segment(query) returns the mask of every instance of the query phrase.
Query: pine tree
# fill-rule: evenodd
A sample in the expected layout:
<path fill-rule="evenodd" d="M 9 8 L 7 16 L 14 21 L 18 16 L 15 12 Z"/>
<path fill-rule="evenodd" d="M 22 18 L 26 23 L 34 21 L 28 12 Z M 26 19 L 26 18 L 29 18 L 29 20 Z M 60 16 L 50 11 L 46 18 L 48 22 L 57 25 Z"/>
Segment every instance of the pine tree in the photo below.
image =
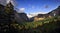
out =
<path fill-rule="evenodd" d="M 2 9 L 3 11 L 0 11 L 1 12 L 2 12 L 4 13 L 0 13 L 0 17 L 1 15 L 0 19 L 2 19 L 0 22 L 2 21 L 2 23 L 0 23 L 0 33 L 10 33 L 15 32 L 13 33 L 18 32 L 18 30 L 14 28 L 14 26 L 10 23 L 13 23 L 15 20 L 14 16 L 15 18 L 14 13 L 15 15 L 14 11 L 14 7 L 11 3 L 11 2 L 7 4 L 4 8 L 4 11 L 2 8 L 0 5 L 0 10 Z"/>
<path fill-rule="evenodd" d="M 7 18 L 9 21 L 9 22 L 13 22 L 14 20 L 14 16 L 15 18 L 14 13 L 14 7 L 10 1 L 5 7 L 5 11 Z"/>
<path fill-rule="evenodd" d="M 5 11 L 8 15 L 9 14 L 13 13 L 14 7 L 11 3 L 12 2 L 8 3 L 5 7 Z"/>
<path fill-rule="evenodd" d="M 14 13 L 14 6 L 10 3 L 12 2 L 8 3 L 5 7 L 5 12 L 4 10 L 5 14 L 5 19 L 7 19 L 7 23 L 9 24 L 7 24 L 9 28 L 5 30 L 10 30 L 6 32 L 12 32 L 14 31 L 14 29 L 15 28 L 11 27 L 11 25 L 15 20 L 14 16 L 15 18 Z M 12 31 L 12 30 L 13 30 L 13 31 Z"/>

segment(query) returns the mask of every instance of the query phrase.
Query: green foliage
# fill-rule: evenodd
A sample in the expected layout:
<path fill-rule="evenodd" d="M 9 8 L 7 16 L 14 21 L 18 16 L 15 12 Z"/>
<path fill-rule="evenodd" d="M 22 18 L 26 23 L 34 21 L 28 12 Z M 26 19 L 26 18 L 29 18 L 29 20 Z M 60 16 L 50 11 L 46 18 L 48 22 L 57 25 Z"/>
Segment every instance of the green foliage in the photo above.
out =
<path fill-rule="evenodd" d="M 53 17 L 51 18 L 47 18 L 44 20 L 36 22 L 24 22 L 20 24 L 16 23 L 14 23 L 10 24 L 11 28 L 12 26 L 14 31 L 15 28 L 16 31 L 16 28 L 18 32 L 21 33 L 49 33 L 53 31 L 51 30 L 54 30 L 59 27 L 57 23 L 57 20 L 58 22 L 60 18 L 58 17 Z M 6 31 L 5 29 L 4 31 Z M 56 21 L 55 22 L 55 20 L 56 20 Z"/>
<path fill-rule="evenodd" d="M 11 14 L 12 13 L 14 9 L 13 10 L 13 5 L 9 3 L 9 5 L 8 3 L 5 7 L 5 11 L 7 14 Z"/>
<path fill-rule="evenodd" d="M 18 26 L 16 26 L 20 32 L 23 32 L 28 31 L 25 33 L 29 32 L 28 33 L 32 32 L 30 33 L 48 33 L 55 29 L 59 27 L 58 25 L 57 27 L 57 22 L 59 18 L 60 17 L 54 17 L 50 18 L 47 18 L 44 20 L 36 22 L 24 22 L 21 24 L 19 25 L 18 23 Z M 55 20 L 56 20 L 56 21 L 55 22 Z"/>

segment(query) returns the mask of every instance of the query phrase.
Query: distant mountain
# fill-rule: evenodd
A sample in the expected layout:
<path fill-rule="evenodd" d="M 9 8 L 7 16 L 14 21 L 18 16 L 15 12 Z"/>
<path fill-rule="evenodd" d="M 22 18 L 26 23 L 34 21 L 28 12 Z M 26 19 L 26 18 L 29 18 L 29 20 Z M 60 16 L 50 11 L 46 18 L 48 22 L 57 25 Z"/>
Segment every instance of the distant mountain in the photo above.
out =
<path fill-rule="evenodd" d="M 38 20 L 36 21 L 40 20 L 43 20 L 45 18 L 56 16 L 60 16 L 60 6 L 57 7 L 57 8 L 48 13 L 44 14 L 38 14 L 37 16 L 33 16 L 35 17 L 30 19 L 34 19 L 35 21 Z"/>
<path fill-rule="evenodd" d="M 39 14 L 46 14 L 48 12 L 35 12 L 37 13 L 31 13 L 26 15 L 30 18 L 31 18 L 38 15 Z"/>
<path fill-rule="evenodd" d="M 29 18 L 28 18 L 26 13 L 18 13 L 15 9 L 15 18 L 16 22 L 20 23 L 29 21 Z"/>
<path fill-rule="evenodd" d="M 38 17 L 48 17 L 49 15 L 52 16 L 60 16 L 60 6 L 57 7 L 57 8 L 48 13 L 44 14 L 38 14 L 37 18 Z"/>
<path fill-rule="evenodd" d="M 26 13 L 18 13 L 19 17 L 24 21 L 22 22 L 27 21 L 29 20 Z"/>
<path fill-rule="evenodd" d="M 60 16 L 60 6 L 57 7 L 57 8 L 48 13 L 49 15 L 54 16 Z"/>

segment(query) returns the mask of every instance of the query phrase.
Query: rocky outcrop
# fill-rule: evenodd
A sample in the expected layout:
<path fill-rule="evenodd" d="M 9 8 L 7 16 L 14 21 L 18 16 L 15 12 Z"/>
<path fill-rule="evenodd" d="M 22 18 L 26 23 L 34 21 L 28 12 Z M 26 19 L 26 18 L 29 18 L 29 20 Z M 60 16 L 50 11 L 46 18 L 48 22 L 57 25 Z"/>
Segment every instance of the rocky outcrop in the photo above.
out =
<path fill-rule="evenodd" d="M 54 16 L 60 16 L 60 6 L 57 7 L 57 8 L 48 13 L 49 15 Z"/>
<path fill-rule="evenodd" d="M 28 22 L 29 20 L 29 18 L 28 18 L 26 13 L 17 13 L 15 10 L 15 20 L 19 23 Z"/>
<path fill-rule="evenodd" d="M 38 15 L 34 17 L 34 21 L 44 20 L 42 19 L 46 18 L 50 18 L 56 16 L 60 16 L 60 6 L 57 7 L 57 8 L 48 13 L 44 14 L 38 14 Z"/>
<path fill-rule="evenodd" d="M 29 18 L 28 18 L 26 13 L 18 13 L 19 17 L 24 21 L 29 21 Z"/>

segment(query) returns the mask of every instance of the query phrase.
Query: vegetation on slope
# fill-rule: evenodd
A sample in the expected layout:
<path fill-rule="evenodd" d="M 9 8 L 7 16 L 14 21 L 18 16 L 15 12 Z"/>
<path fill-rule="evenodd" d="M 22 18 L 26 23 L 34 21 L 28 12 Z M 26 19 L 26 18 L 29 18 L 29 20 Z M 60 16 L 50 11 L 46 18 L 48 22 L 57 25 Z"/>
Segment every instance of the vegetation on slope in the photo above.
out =
<path fill-rule="evenodd" d="M 6 24 L 1 23 L 0 29 L 2 30 L 0 32 L 9 33 L 58 33 L 60 31 L 57 29 L 60 29 L 60 17 L 53 17 L 51 18 L 46 18 L 45 20 L 34 22 L 24 22 L 20 24 L 16 23 Z"/>
<path fill-rule="evenodd" d="M 60 29 L 60 25 L 59 27 L 60 23 L 60 17 L 53 17 L 51 18 L 46 18 L 45 20 L 36 22 L 24 22 L 21 24 L 11 24 L 16 28 L 17 28 L 20 33 L 58 33 L 60 31 L 56 29 Z"/>

